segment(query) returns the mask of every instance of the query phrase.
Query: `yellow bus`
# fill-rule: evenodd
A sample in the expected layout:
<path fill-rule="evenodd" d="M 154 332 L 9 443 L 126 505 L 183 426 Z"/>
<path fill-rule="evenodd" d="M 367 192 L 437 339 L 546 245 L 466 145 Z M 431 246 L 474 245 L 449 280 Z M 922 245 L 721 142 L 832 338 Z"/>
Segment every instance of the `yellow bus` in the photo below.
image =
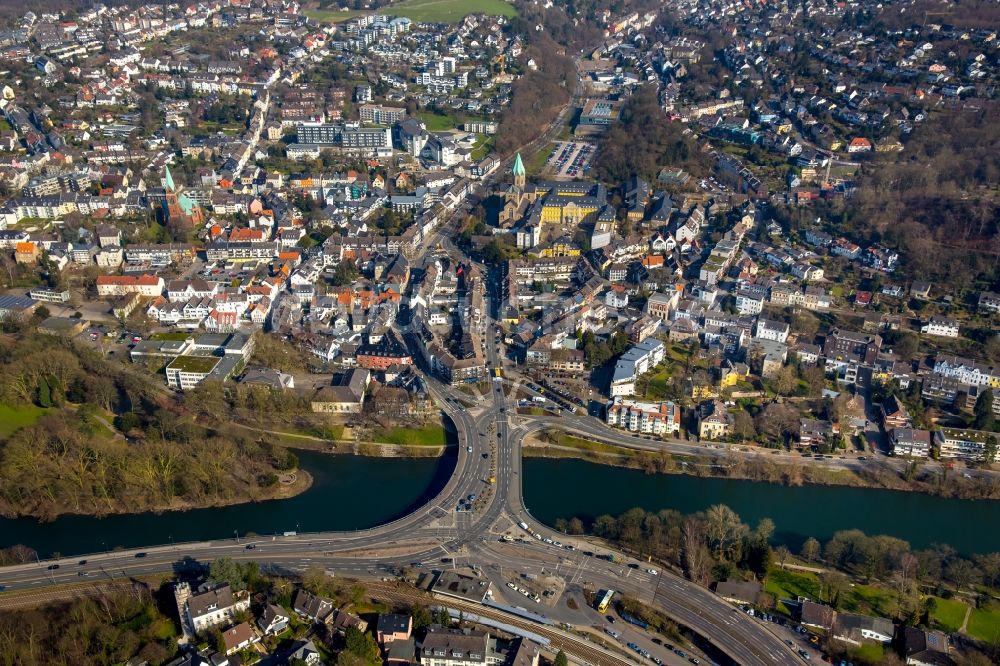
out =
<path fill-rule="evenodd" d="M 609 609 L 614 593 L 612 589 L 608 589 L 603 591 L 603 592 L 599 598 L 596 607 L 600 613 L 605 613 Z"/>

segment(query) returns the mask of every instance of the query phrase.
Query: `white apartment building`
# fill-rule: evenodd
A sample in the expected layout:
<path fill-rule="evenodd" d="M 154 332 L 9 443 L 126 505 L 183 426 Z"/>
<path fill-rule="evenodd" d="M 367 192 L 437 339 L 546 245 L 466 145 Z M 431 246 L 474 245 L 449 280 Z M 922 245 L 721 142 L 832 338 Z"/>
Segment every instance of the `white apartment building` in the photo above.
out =
<path fill-rule="evenodd" d="M 611 397 L 634 395 L 636 379 L 663 361 L 665 354 L 665 347 L 661 341 L 654 339 L 648 339 L 630 348 L 621 356 L 615 366 L 611 383 Z"/>
<path fill-rule="evenodd" d="M 679 434 L 680 428 L 680 407 L 671 402 L 654 403 L 626 400 L 619 397 L 608 405 L 606 422 L 610 425 L 636 432 L 659 435 L 668 434 Z"/>
<path fill-rule="evenodd" d="M 945 337 L 955 338 L 959 337 L 959 325 L 957 321 L 952 319 L 942 317 L 932 316 L 927 323 L 921 327 L 921 332 L 930 335 Z"/>

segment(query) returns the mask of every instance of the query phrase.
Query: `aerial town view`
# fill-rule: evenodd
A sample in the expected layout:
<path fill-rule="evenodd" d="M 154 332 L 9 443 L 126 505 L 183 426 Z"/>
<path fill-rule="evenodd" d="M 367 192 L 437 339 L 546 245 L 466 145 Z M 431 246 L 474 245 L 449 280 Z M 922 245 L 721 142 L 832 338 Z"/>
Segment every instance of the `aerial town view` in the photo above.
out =
<path fill-rule="evenodd" d="M 605 666 L 1000 665 L 1000 4 L 991 0 L 204 0 L 186 4 L 140 0 L 0 2 L 0 666 Z"/>

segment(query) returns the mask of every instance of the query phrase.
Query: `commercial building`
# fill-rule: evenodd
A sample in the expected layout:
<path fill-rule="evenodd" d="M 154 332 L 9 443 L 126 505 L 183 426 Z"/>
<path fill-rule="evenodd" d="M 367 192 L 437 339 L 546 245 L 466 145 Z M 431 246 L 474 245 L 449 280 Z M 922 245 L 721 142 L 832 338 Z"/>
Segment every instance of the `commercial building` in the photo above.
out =
<path fill-rule="evenodd" d="M 122 297 L 133 293 L 142 296 L 154 297 L 160 295 L 164 289 L 164 281 L 161 277 L 152 275 L 128 276 L 102 276 L 96 278 L 97 295 L 101 297 Z"/>

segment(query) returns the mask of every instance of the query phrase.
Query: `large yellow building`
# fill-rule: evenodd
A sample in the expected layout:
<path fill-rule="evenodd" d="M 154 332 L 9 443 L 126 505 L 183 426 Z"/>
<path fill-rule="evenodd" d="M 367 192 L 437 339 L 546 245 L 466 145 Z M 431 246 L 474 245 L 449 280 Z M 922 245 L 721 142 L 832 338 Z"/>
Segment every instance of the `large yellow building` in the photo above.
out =
<path fill-rule="evenodd" d="M 607 203 L 607 192 L 603 185 L 589 182 L 543 182 L 527 184 L 523 164 L 518 154 L 512 168 L 513 182 L 503 193 L 504 205 L 498 215 L 500 226 L 509 227 L 525 218 L 534 217 L 540 226 L 555 224 L 564 227 L 575 227 L 595 216 Z"/>

